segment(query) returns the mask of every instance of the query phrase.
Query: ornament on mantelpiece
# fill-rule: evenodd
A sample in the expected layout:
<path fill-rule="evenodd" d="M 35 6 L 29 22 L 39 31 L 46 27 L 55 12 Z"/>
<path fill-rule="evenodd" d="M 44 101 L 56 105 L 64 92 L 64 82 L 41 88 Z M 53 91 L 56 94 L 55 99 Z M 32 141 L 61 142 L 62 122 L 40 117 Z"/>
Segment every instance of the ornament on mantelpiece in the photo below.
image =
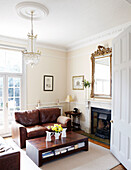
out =
<path fill-rule="evenodd" d="M 83 82 L 85 90 L 85 101 L 88 101 L 89 93 L 89 88 L 91 83 L 85 79 L 84 78 L 84 82 Z"/>

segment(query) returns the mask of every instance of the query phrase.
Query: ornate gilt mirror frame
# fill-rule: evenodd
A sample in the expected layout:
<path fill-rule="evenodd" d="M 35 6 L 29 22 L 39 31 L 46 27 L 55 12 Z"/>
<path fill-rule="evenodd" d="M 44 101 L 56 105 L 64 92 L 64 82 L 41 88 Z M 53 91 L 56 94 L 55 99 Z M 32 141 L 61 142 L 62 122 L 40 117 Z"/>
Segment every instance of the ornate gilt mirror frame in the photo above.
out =
<path fill-rule="evenodd" d="M 109 98 L 107 99 L 111 98 L 112 90 L 112 48 L 106 48 L 102 46 L 99 45 L 97 51 L 95 51 L 95 52 L 91 54 L 92 68 L 92 76 L 91 91 L 91 98 Z M 106 57 L 109 57 L 110 59 L 110 95 L 102 94 L 95 94 L 94 91 L 95 73 L 95 63 L 96 59 L 101 59 Z"/>

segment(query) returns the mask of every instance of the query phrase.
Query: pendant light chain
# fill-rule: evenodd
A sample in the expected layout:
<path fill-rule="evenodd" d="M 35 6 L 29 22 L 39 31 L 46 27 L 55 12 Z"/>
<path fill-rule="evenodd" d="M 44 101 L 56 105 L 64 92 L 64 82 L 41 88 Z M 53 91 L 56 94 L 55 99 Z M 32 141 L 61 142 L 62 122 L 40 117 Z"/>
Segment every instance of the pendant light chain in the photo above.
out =
<path fill-rule="evenodd" d="M 31 11 L 31 34 L 33 37 L 33 13 L 35 12 Z"/>

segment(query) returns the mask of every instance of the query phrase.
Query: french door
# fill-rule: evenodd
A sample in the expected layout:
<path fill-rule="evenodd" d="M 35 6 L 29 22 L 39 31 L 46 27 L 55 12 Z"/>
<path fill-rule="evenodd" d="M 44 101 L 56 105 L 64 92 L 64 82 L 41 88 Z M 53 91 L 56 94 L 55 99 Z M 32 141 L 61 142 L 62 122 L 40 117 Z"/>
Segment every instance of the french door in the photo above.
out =
<path fill-rule="evenodd" d="M 21 109 L 22 103 L 22 76 L 15 74 L 0 74 L 0 135 L 4 135 L 12 133 L 11 132 L 11 125 L 14 118 L 14 112 Z"/>

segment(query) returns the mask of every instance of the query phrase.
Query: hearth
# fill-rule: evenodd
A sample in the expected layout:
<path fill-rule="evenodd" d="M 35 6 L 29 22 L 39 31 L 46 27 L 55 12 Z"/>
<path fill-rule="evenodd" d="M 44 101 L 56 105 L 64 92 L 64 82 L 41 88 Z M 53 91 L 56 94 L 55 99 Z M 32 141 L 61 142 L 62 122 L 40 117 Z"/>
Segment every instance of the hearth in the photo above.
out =
<path fill-rule="evenodd" d="M 91 133 L 94 134 L 99 137 L 106 139 L 110 139 L 110 131 L 111 127 L 110 123 L 111 117 L 111 110 L 106 109 L 96 108 L 92 107 L 91 110 Z"/>

